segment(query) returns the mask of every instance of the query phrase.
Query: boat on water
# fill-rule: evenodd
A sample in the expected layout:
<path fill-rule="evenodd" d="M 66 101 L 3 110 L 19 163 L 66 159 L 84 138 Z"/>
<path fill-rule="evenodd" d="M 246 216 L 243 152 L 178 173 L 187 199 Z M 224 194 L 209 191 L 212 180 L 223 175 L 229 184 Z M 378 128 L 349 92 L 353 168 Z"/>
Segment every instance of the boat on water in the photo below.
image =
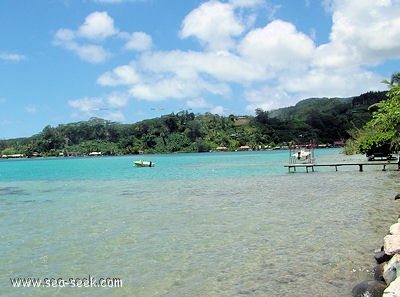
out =
<path fill-rule="evenodd" d="M 150 161 L 146 161 L 140 160 L 139 161 L 135 161 L 134 164 L 134 166 L 141 167 L 154 167 L 155 165 L 155 163 Z"/>
<path fill-rule="evenodd" d="M 310 152 L 303 149 L 302 149 L 297 152 L 293 154 L 292 153 L 292 158 L 299 162 L 299 161 L 301 162 L 308 161 L 310 157 Z"/>

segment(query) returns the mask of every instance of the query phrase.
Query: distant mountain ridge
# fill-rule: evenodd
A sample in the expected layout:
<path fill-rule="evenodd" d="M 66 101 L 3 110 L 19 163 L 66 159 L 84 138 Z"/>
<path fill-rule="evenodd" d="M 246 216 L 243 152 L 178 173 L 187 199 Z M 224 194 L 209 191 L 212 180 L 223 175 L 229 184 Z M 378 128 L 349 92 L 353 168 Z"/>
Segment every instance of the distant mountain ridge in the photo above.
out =
<path fill-rule="evenodd" d="M 347 104 L 351 105 L 355 97 L 351 97 L 343 98 L 338 97 L 330 98 L 326 97 L 316 98 L 312 97 L 312 98 L 303 99 L 297 103 L 293 106 L 285 107 L 276 109 L 269 112 L 269 116 L 272 118 L 276 118 L 284 120 L 288 114 L 296 114 L 300 112 L 304 109 L 308 107 L 319 107 L 327 105 Z"/>

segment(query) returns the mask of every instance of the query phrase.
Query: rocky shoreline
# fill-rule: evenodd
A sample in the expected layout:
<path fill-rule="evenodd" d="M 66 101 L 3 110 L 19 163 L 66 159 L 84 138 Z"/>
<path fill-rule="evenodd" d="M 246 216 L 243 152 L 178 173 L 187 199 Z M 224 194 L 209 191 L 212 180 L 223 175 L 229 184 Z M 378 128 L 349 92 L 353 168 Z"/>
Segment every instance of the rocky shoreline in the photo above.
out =
<path fill-rule="evenodd" d="M 374 280 L 370 280 L 364 281 L 358 284 L 352 289 L 352 297 L 382 297 L 380 296 L 389 297 L 400 297 L 400 215 L 397 222 L 390 226 L 389 231 L 383 240 L 383 245 L 379 250 L 375 251 L 374 257 L 377 263 L 374 269 Z M 396 195 L 395 200 L 399 199 L 398 195 Z"/>

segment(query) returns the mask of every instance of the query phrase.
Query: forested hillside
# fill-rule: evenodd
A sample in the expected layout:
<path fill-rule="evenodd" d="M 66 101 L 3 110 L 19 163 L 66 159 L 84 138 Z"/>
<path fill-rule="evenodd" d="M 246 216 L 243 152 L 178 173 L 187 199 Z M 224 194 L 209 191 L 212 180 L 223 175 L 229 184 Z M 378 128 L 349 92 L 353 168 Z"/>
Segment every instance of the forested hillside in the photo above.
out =
<path fill-rule="evenodd" d="M 57 156 L 69 153 L 84 155 L 93 152 L 100 152 L 104 155 L 133 154 L 141 152 L 150 153 L 201 152 L 215 150 L 219 147 L 224 147 L 228 150 L 236 150 L 243 146 L 248 146 L 252 149 L 263 149 L 291 143 L 307 143 L 314 139 L 318 144 L 331 144 L 339 140 L 345 140 L 349 137 L 348 130 L 361 127 L 372 118 L 367 106 L 374 101 L 378 102 L 384 98 L 384 92 L 369 92 L 367 105 L 363 103 L 361 96 L 353 98 L 314 98 L 301 101 L 295 106 L 272 111 L 256 110 L 255 116 L 244 116 L 230 115 L 226 117 L 208 113 L 204 114 L 196 114 L 186 111 L 168 115 L 131 124 L 123 124 L 95 118 L 85 121 L 67 124 L 61 124 L 56 127 L 46 126 L 41 133 L 27 138 L 0 140 L 0 151 L 2 155 L 23 154 L 27 156 Z"/>

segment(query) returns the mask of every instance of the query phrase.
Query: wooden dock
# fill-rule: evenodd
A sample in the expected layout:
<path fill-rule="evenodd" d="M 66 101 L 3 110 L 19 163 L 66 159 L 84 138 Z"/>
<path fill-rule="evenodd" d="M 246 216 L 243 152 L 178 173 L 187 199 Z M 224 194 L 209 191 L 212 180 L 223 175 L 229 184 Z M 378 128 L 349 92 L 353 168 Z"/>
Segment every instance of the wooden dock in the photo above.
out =
<path fill-rule="evenodd" d="M 338 167 L 345 166 L 358 166 L 360 172 L 363 172 L 363 167 L 365 166 L 369 166 L 373 165 L 378 166 L 382 166 L 382 171 L 386 171 L 386 166 L 391 165 L 395 165 L 399 166 L 397 162 L 383 161 L 378 162 L 374 161 L 370 161 L 368 162 L 362 162 L 340 163 L 321 163 L 323 164 L 307 163 L 302 164 L 300 163 L 296 163 L 284 165 L 285 168 L 286 166 L 288 169 L 290 173 L 292 168 L 294 172 L 296 172 L 296 168 L 305 168 L 307 173 L 308 173 L 310 168 L 314 173 L 314 167 L 335 167 L 335 170 L 338 171 Z"/>

